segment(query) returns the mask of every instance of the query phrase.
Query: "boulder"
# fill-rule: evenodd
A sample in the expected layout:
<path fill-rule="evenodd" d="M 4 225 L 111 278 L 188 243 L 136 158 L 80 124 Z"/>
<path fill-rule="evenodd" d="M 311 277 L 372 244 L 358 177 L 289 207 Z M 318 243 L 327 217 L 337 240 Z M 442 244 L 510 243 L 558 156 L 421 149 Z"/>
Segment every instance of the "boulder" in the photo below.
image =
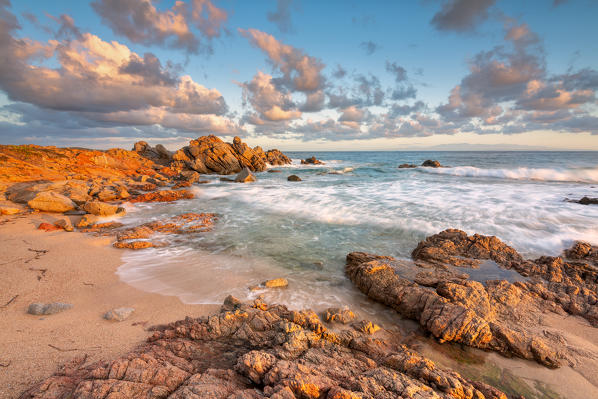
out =
<path fill-rule="evenodd" d="M 324 315 L 325 320 L 330 323 L 336 323 L 347 324 L 352 322 L 355 318 L 355 314 L 349 309 L 345 308 L 340 308 L 332 307 L 327 309 Z"/>
<path fill-rule="evenodd" d="M 120 322 L 125 320 L 132 315 L 132 314 L 135 310 L 134 308 L 130 307 L 119 307 L 121 308 L 116 308 L 109 311 L 105 313 L 103 317 L 107 320 Z"/>
<path fill-rule="evenodd" d="M 114 205 L 99 201 L 90 201 L 85 203 L 82 207 L 82 209 L 89 213 L 93 215 L 100 216 L 112 216 L 116 214 L 119 209 L 118 205 Z"/>
<path fill-rule="evenodd" d="M 325 163 L 321 161 L 315 158 L 317 157 L 313 156 L 312 157 L 301 160 L 301 164 L 323 164 Z"/>
<path fill-rule="evenodd" d="M 74 229 L 72 223 L 69 218 L 64 217 L 57 220 L 54 224 L 56 226 L 68 232 L 72 232 Z"/>
<path fill-rule="evenodd" d="M 28 202 L 29 207 L 36 210 L 48 212 L 64 212 L 72 210 L 76 208 L 75 204 L 72 200 L 65 196 L 54 192 L 41 192 Z"/>
<path fill-rule="evenodd" d="M 423 162 L 421 166 L 426 167 L 430 167 L 437 168 L 442 167 L 442 166 L 439 161 L 435 160 L 427 160 Z"/>
<path fill-rule="evenodd" d="M 291 164 L 292 162 L 290 158 L 289 158 L 280 151 L 277 149 L 271 149 L 273 150 L 268 150 L 265 154 L 266 162 L 271 165 L 282 165 Z"/>
<path fill-rule="evenodd" d="M 83 216 L 76 225 L 79 228 L 83 228 L 91 226 L 97 223 L 100 219 L 98 216 L 90 214 L 85 214 L 87 215 L 83 215 Z"/>
<path fill-rule="evenodd" d="M 598 205 L 598 198 L 593 198 L 585 196 L 586 197 L 582 197 L 581 199 L 576 202 L 583 205 Z"/>
<path fill-rule="evenodd" d="M 295 175 L 290 175 L 289 177 L 288 175 L 287 181 L 296 182 L 302 181 L 302 180 L 299 176 Z"/>
<path fill-rule="evenodd" d="M 39 224 L 38 229 L 39 230 L 47 231 L 47 232 L 51 231 L 55 231 L 62 230 L 62 228 L 53 224 L 43 222 Z"/>
<path fill-rule="evenodd" d="M 194 171 L 182 171 L 180 174 L 180 179 L 190 183 L 194 183 L 200 180 L 201 176 L 200 174 Z"/>
<path fill-rule="evenodd" d="M 418 165 L 404 163 L 404 164 L 399 165 L 398 167 L 399 169 L 410 168 L 416 168 L 417 166 Z"/>
<path fill-rule="evenodd" d="M 19 208 L 14 206 L 4 205 L 0 205 L 0 215 L 14 215 L 22 212 L 23 211 Z"/>
<path fill-rule="evenodd" d="M 244 168 L 235 178 L 234 181 L 239 183 L 243 183 L 254 182 L 257 180 L 255 176 L 253 174 L 248 168 Z"/>
<path fill-rule="evenodd" d="M 34 303 L 30 304 L 28 308 L 27 313 L 34 315 L 50 315 L 58 313 L 72 308 L 73 306 L 72 304 L 57 302 L 51 303 Z"/>

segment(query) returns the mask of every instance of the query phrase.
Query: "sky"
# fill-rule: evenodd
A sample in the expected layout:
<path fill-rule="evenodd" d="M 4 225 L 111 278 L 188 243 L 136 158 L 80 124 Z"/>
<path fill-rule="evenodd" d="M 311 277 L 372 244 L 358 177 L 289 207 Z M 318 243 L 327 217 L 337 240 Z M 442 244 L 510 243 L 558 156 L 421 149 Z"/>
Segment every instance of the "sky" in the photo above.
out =
<path fill-rule="evenodd" d="M 75 146 L 92 148 L 129 147 L 139 139 L 175 150 L 200 135 L 215 134 L 228 141 L 237 135 L 251 145 L 284 150 L 502 150 L 598 150 L 598 43 L 598 0 L 537 0 L 523 1 L 489 0 L 347 1 L 267 0 L 251 1 L 211 0 L 94 0 L 90 1 L 0 0 L 0 143 Z"/>

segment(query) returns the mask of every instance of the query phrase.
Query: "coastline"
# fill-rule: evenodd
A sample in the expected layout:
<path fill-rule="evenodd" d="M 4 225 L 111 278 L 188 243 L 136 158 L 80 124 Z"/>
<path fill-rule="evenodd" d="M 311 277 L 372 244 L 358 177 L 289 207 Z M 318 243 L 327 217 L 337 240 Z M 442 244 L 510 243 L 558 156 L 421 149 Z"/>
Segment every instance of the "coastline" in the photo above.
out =
<path fill-rule="evenodd" d="M 68 233 L 63 231 L 45 232 L 37 229 L 38 224 L 52 220 L 52 214 L 33 213 L 19 216 L 3 216 L 0 222 L 0 252 L 2 256 L 0 273 L 0 365 L 0 398 L 17 398 L 23 391 L 56 371 L 57 367 L 77 356 L 87 355 L 87 363 L 121 356 L 143 342 L 149 334 L 145 329 L 151 326 L 170 322 L 190 316 L 197 317 L 213 313 L 220 308 L 216 305 L 186 305 L 176 297 L 144 292 L 120 281 L 115 272 L 120 265 L 122 251 L 112 247 L 113 236 L 94 237 L 88 234 Z M 37 316 L 26 314 L 29 303 L 56 301 L 74 304 L 73 308 L 55 315 Z M 136 311 L 122 323 L 103 319 L 104 312 L 117 307 L 133 307 Z"/>

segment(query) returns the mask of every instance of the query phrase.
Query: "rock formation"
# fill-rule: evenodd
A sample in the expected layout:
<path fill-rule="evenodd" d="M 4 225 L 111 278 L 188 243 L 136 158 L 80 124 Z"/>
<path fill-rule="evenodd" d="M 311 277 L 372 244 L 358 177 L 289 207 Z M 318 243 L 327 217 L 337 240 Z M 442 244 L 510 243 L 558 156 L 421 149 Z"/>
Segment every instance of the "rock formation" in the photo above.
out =
<path fill-rule="evenodd" d="M 526 260 L 518 253 L 495 237 L 478 235 L 470 236 L 460 230 L 446 230 L 419 243 L 412 255 L 415 262 L 399 261 L 391 257 L 373 255 L 360 252 L 350 253 L 347 257 L 346 272 L 355 285 L 370 298 L 389 306 L 405 317 L 415 320 L 441 342 L 456 342 L 483 349 L 493 350 L 506 355 L 532 359 L 549 367 L 557 367 L 562 364 L 575 364 L 586 356 L 594 360 L 598 354 L 583 355 L 584 351 L 567 342 L 557 330 L 550 330 L 542 326 L 542 315 L 548 312 L 581 316 L 598 328 L 598 309 L 596 248 L 580 242 L 564 255 L 577 261 L 569 262 L 560 257 L 544 257 L 534 260 Z M 511 283 L 504 280 L 493 280 L 482 283 L 468 279 L 467 268 L 477 268 L 483 260 L 494 261 L 499 267 L 515 270 L 529 279 L 525 281 Z"/>
<path fill-rule="evenodd" d="M 435 160 L 427 160 L 423 162 L 421 166 L 426 167 L 430 167 L 437 168 L 442 167 L 442 166 L 439 161 Z"/>
<path fill-rule="evenodd" d="M 346 329 L 336 333 L 327 330 L 313 311 L 291 311 L 280 305 L 269 306 L 258 299 L 250 306 L 228 296 L 219 314 L 198 319 L 190 318 L 166 325 L 153 328 L 153 334 L 146 342 L 128 354 L 115 360 L 85 364 L 85 358 L 77 358 L 62 367 L 52 376 L 21 394 L 21 399 L 78 398 L 94 399 L 115 398 L 220 398 L 255 399 L 268 397 L 278 399 L 304 398 L 308 399 L 325 398 L 334 399 L 367 398 L 401 398 L 506 399 L 506 394 L 484 383 L 467 380 L 455 372 L 438 367 L 431 361 L 380 335 L 376 338 L 354 329 Z"/>
<path fill-rule="evenodd" d="M 325 163 L 321 161 L 315 158 L 317 157 L 313 156 L 312 157 L 301 160 L 301 164 L 312 164 L 316 165 L 323 164 Z"/>
<path fill-rule="evenodd" d="M 173 155 L 171 152 L 166 149 L 163 145 L 159 144 L 152 148 L 147 142 L 143 141 L 139 141 L 134 144 L 132 151 L 136 152 L 143 157 L 149 159 L 154 162 L 159 164 L 168 165 L 172 161 Z"/>

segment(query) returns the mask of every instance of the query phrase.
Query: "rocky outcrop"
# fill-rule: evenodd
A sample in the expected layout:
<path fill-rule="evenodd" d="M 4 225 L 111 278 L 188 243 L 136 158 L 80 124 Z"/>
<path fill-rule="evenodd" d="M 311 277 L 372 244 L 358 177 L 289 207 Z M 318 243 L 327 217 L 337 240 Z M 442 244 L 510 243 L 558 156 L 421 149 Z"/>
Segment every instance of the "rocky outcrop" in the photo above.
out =
<path fill-rule="evenodd" d="M 191 199 L 195 197 L 191 191 L 187 190 L 163 190 L 142 194 L 137 196 L 130 200 L 131 203 L 146 202 L 172 202 L 185 199 Z"/>
<path fill-rule="evenodd" d="M 210 213 L 186 213 L 169 218 L 150 222 L 137 226 L 117 231 L 117 242 L 113 244 L 117 248 L 140 249 L 154 247 L 162 244 L 158 243 L 150 241 L 156 234 L 173 234 L 178 235 L 207 232 L 211 230 L 217 218 L 216 214 Z"/>
<path fill-rule="evenodd" d="M 200 137 L 196 140 L 190 141 L 189 145 L 176 152 L 173 157 L 175 165 L 181 169 L 190 169 L 203 174 L 213 173 L 226 175 L 238 173 L 245 168 L 254 172 L 265 171 L 268 160 L 268 155 L 259 147 L 252 149 L 247 144 L 243 143 L 239 137 L 235 137 L 232 143 L 226 143 L 214 135 Z M 287 161 L 274 151 L 271 156 L 272 162 L 284 162 Z"/>
<path fill-rule="evenodd" d="M 315 158 L 317 157 L 313 156 L 312 157 L 301 160 L 301 164 L 312 164 L 314 165 L 325 164 L 325 163 Z"/>
<path fill-rule="evenodd" d="M 567 199 L 567 201 L 584 205 L 598 205 L 598 198 L 588 197 L 589 196 L 585 196 L 578 200 L 571 200 Z"/>
<path fill-rule="evenodd" d="M 96 399 L 105 398 L 220 398 L 255 399 L 268 397 L 277 399 L 296 398 L 312 399 L 387 398 L 400 397 L 405 398 L 506 399 L 506 395 L 497 389 L 480 382 L 471 381 L 452 371 L 444 369 L 401 345 L 394 344 L 392 337 L 380 335 L 376 338 L 354 329 L 346 329 L 336 333 L 327 330 L 312 311 L 291 311 L 280 305 L 269 306 L 258 300 L 248 306 L 229 296 L 219 314 L 198 319 L 190 318 L 163 326 L 154 327 L 152 336 L 135 350 L 118 359 L 85 365 L 84 358 L 76 359 L 59 369 L 57 373 L 21 394 L 21 399 L 76 398 Z"/>
<path fill-rule="evenodd" d="M 421 166 L 426 167 L 430 167 L 437 168 L 442 167 L 442 166 L 439 161 L 435 160 L 427 160 L 423 162 Z"/>
<path fill-rule="evenodd" d="M 456 342 L 474 347 L 534 360 L 549 367 L 557 367 L 563 363 L 574 363 L 582 350 L 568 344 L 558 331 L 547 332 L 542 327 L 542 315 L 549 312 L 582 316 L 598 328 L 598 297 L 596 287 L 598 280 L 598 268 L 589 262 L 569 263 L 559 257 L 544 257 L 534 260 L 526 260 L 518 253 L 495 237 L 477 235 L 469 236 L 460 230 L 446 230 L 421 242 L 411 255 L 416 262 L 399 261 L 391 257 L 373 255 L 360 252 L 350 253 L 347 257 L 346 272 L 355 285 L 370 298 L 390 306 L 403 316 L 415 320 L 441 342 Z M 530 278 L 526 281 L 511 283 L 504 280 L 493 280 L 482 283 L 468 278 L 467 269 L 478 267 L 482 260 L 492 260 L 500 267 L 514 270 Z M 580 259 L 592 258 L 593 250 L 582 243 L 565 253 Z"/>
<path fill-rule="evenodd" d="M 265 161 L 269 164 L 275 166 L 291 164 L 292 162 L 290 158 L 277 149 L 274 149 L 266 151 L 265 156 Z"/>

